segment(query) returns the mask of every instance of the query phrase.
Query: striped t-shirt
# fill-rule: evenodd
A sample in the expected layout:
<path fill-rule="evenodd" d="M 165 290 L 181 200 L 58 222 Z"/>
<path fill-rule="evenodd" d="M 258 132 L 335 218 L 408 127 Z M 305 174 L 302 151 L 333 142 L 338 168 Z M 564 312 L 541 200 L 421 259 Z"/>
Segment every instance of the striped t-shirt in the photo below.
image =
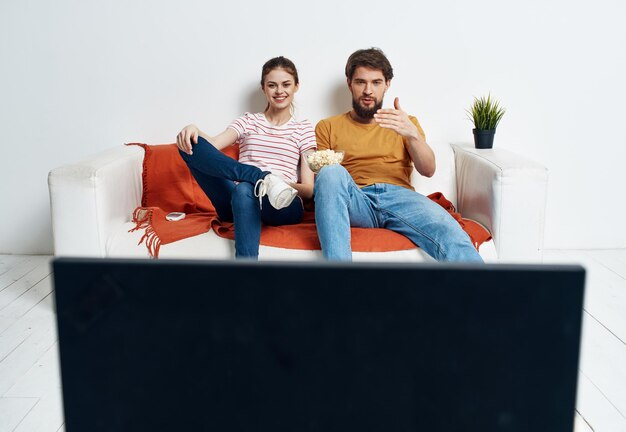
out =
<path fill-rule="evenodd" d="M 265 171 L 269 171 L 280 176 L 288 182 L 297 182 L 300 157 L 305 151 L 316 149 L 316 142 L 314 128 L 308 120 L 298 121 L 292 118 L 282 126 L 275 126 L 269 123 L 263 113 L 247 113 L 234 121 L 228 126 L 237 132 L 238 136 L 237 142 L 239 146 L 239 162 L 256 166 Z"/>

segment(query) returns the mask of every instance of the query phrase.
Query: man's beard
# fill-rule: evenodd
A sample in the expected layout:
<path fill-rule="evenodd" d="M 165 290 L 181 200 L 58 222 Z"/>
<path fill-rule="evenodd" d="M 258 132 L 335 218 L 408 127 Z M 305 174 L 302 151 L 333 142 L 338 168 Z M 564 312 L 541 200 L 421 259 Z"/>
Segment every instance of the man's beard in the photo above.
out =
<path fill-rule="evenodd" d="M 355 112 L 360 118 L 371 120 L 378 110 L 382 108 L 382 100 L 378 102 L 371 108 L 366 108 L 361 105 L 358 100 L 353 98 L 352 105 Z"/>

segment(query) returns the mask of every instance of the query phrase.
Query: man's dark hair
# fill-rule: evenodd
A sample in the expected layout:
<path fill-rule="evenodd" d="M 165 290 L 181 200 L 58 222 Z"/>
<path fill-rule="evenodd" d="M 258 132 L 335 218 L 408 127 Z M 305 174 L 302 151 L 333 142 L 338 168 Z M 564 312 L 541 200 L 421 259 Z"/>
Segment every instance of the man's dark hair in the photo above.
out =
<path fill-rule="evenodd" d="M 386 81 L 393 79 L 393 69 L 389 61 L 381 49 L 373 47 L 371 48 L 358 50 L 351 54 L 347 62 L 345 70 L 346 77 L 351 80 L 357 67 L 366 67 L 374 69 L 381 70 Z"/>

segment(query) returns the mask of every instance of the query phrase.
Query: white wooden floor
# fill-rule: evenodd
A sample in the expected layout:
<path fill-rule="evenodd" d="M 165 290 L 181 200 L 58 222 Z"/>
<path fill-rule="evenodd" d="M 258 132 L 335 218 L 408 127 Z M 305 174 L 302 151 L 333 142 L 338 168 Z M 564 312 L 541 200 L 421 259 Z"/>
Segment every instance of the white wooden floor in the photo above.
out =
<path fill-rule="evenodd" d="M 52 286 L 49 266 L 50 256 L 32 256 L 0 255 L 0 431 L 64 431 L 59 371 L 56 326 L 52 298 Z M 572 251 L 547 251 L 543 260 L 547 263 L 581 263 L 587 270 L 587 289 L 586 293 L 576 421 L 575 432 L 602 431 L 613 432 L 626 431 L 626 249 L 616 250 Z"/>

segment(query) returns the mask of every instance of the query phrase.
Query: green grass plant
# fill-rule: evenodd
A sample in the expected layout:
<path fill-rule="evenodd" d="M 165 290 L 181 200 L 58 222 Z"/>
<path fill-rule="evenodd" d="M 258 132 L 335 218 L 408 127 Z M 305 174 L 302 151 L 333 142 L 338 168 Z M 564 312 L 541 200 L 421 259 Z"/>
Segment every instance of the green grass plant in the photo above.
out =
<path fill-rule="evenodd" d="M 505 108 L 500 105 L 499 101 L 493 100 L 489 94 L 487 97 L 475 98 L 473 103 L 469 110 L 467 110 L 468 118 L 473 122 L 476 129 L 485 130 L 492 130 L 496 128 L 505 112 Z"/>

